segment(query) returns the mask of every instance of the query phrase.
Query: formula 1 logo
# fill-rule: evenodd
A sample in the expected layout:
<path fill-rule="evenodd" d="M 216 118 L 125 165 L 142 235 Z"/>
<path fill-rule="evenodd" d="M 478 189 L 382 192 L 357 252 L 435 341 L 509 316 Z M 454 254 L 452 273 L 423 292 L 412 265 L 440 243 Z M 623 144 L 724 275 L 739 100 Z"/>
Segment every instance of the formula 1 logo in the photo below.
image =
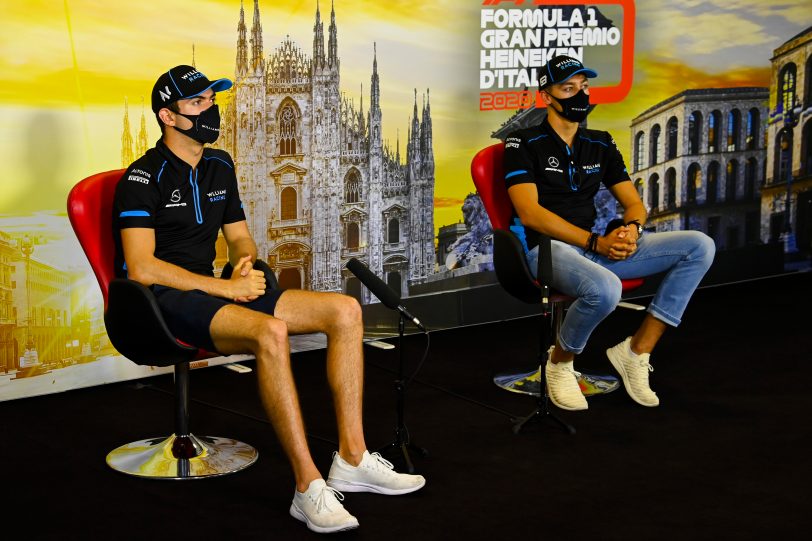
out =
<path fill-rule="evenodd" d="M 605 86 L 590 85 L 590 101 L 594 104 L 621 102 L 630 92 L 633 76 L 635 21 L 635 0 L 597 0 L 587 3 L 582 0 L 481 0 L 480 28 L 479 89 L 481 111 L 528 109 L 546 107 L 539 90 L 550 82 L 545 69 L 548 61 L 560 54 L 575 58 L 601 73 L 604 65 L 591 66 L 592 50 L 602 46 L 618 58 L 613 62 L 621 67 L 619 83 Z M 622 25 L 604 24 L 599 16 L 600 5 L 619 6 L 623 10 Z M 566 10 L 565 6 L 575 6 L 575 10 Z"/>

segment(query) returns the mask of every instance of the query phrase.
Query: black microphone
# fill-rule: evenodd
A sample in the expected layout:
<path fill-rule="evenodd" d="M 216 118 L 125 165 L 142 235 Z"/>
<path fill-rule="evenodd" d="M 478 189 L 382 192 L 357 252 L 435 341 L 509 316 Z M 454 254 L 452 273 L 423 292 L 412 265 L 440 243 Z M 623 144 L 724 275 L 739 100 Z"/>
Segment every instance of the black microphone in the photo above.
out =
<path fill-rule="evenodd" d="M 418 319 L 414 316 L 401 304 L 399 295 L 370 270 L 367 266 L 355 258 L 351 258 L 345 266 L 388 308 L 399 311 L 402 315 L 408 319 L 423 332 L 427 332 L 425 328 Z"/>

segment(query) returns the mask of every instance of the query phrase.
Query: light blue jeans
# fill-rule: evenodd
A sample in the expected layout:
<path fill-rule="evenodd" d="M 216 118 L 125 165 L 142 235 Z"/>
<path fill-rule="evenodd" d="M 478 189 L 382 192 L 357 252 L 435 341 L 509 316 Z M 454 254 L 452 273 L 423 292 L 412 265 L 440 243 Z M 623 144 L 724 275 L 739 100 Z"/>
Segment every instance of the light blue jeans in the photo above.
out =
<path fill-rule="evenodd" d="M 552 289 L 576 298 L 569 308 L 560 329 L 559 342 L 564 350 L 577 354 L 582 352 L 590 335 L 601 321 L 615 309 L 622 293 L 621 279 L 641 278 L 663 272 L 667 272 L 647 310 L 655 317 L 671 326 L 677 326 L 693 293 L 712 263 L 715 253 L 715 244 L 711 238 L 699 231 L 675 231 L 656 233 L 644 233 L 637 243 L 638 250 L 626 260 L 612 260 L 594 253 L 585 254 L 583 249 L 556 240 L 552 241 L 553 278 Z M 527 254 L 529 268 L 535 277 L 537 270 L 538 246 Z"/>

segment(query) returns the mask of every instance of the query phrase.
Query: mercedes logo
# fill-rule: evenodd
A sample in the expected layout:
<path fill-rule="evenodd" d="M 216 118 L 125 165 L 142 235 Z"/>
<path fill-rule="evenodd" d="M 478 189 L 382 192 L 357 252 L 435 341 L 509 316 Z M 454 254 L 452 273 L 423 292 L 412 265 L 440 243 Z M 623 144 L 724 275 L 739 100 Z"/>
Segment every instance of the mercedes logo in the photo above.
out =
<path fill-rule="evenodd" d="M 556 168 L 559 166 L 559 162 L 557 158 L 555 157 L 549 157 L 548 160 L 548 164 L 552 167 Z"/>

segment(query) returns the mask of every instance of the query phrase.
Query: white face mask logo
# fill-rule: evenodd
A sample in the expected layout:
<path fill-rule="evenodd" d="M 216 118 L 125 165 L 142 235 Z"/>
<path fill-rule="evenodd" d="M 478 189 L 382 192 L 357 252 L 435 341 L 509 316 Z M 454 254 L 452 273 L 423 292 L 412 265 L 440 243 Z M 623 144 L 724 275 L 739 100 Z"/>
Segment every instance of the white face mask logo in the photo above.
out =
<path fill-rule="evenodd" d="M 170 200 L 171 198 L 171 202 L 176 203 L 180 201 L 181 197 L 179 189 L 175 189 L 171 195 Z"/>

